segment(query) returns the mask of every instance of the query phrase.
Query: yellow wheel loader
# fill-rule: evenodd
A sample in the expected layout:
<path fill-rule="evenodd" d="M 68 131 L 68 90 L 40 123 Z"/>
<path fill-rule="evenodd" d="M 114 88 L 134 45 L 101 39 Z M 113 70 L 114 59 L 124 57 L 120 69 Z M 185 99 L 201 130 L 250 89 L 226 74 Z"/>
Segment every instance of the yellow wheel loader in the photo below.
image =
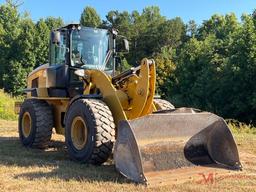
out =
<path fill-rule="evenodd" d="M 30 73 L 27 80 L 27 86 L 25 90 L 27 97 L 19 109 L 19 135 L 21 143 L 26 147 L 39 148 L 45 148 L 50 140 L 53 127 L 57 134 L 63 134 L 70 157 L 76 161 L 98 165 L 104 163 L 113 152 L 115 165 L 119 172 L 133 181 L 147 184 L 152 173 L 160 175 L 164 171 L 199 165 L 220 166 L 229 169 L 241 169 L 237 147 L 230 131 L 223 119 L 214 114 L 190 108 L 176 108 L 168 102 L 155 97 L 156 73 L 154 60 L 143 59 L 140 66 L 116 74 L 117 58 L 118 52 L 129 50 L 128 41 L 124 39 L 117 43 L 118 32 L 114 29 L 108 30 L 83 27 L 77 24 L 71 24 L 55 30 L 51 32 L 49 64 L 42 65 Z"/>

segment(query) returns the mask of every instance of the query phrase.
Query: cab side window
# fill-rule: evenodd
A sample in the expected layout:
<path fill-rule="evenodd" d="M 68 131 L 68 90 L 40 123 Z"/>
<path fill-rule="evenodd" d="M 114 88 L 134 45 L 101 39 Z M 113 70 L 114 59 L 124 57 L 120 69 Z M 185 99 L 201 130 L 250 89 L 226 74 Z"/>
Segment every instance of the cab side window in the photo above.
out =
<path fill-rule="evenodd" d="M 61 41 L 57 44 L 55 43 L 51 43 L 51 47 L 50 64 L 53 65 L 58 65 L 65 64 L 66 58 L 67 46 L 66 35 L 63 33 L 61 33 Z"/>

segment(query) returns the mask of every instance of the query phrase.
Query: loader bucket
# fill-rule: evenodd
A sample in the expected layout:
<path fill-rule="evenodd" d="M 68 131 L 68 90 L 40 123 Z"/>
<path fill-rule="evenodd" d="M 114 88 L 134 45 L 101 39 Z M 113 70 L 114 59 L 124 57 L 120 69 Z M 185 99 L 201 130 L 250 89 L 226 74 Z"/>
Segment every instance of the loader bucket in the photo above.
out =
<path fill-rule="evenodd" d="M 162 111 L 166 113 L 156 113 L 152 114 L 132 120 L 122 121 L 119 123 L 117 140 L 115 146 L 114 157 L 116 168 L 126 177 L 136 182 L 148 184 L 147 173 L 158 172 L 199 165 L 210 166 L 215 165 L 230 169 L 241 169 L 237 147 L 228 126 L 222 118 L 214 114 L 207 112 L 197 112 L 193 109 L 189 108 L 180 108 L 170 111 Z"/>

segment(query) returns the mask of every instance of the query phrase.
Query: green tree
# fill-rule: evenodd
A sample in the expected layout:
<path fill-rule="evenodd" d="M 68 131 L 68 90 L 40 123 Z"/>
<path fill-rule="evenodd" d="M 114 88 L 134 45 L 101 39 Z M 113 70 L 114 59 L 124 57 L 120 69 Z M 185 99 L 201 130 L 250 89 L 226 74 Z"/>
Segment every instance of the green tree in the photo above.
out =
<path fill-rule="evenodd" d="M 118 29 L 120 34 L 126 36 L 130 40 L 131 50 L 127 57 L 127 62 L 133 65 L 138 65 L 140 61 L 143 57 L 151 57 L 155 52 L 160 51 L 159 47 L 154 44 L 159 40 L 158 26 L 163 23 L 166 19 L 160 13 L 160 7 L 154 6 L 144 8 L 140 15 L 138 11 L 134 11 L 130 14 L 126 11 L 121 12 L 115 11 L 110 11 L 106 17 L 107 21 L 104 21 L 105 25 L 110 28 L 113 27 Z"/>
<path fill-rule="evenodd" d="M 159 7 L 155 6 L 150 6 L 152 7 L 147 7 L 143 9 L 142 13 L 139 20 L 136 21 L 141 22 L 136 25 L 141 25 L 143 30 L 144 31 L 139 31 L 139 35 L 136 39 L 135 46 L 136 44 L 136 49 L 133 51 L 136 51 L 136 62 L 140 61 L 143 57 L 150 57 L 154 54 L 158 52 L 160 52 L 161 45 L 158 45 L 157 41 L 158 42 L 160 35 L 158 27 L 163 24 L 166 20 L 166 18 L 161 15 Z"/>
<path fill-rule="evenodd" d="M 34 45 L 35 63 L 35 67 L 47 63 L 49 58 L 49 44 L 50 30 L 58 28 L 64 25 L 63 20 L 60 18 L 49 17 L 44 20 L 45 19 L 40 19 L 35 25 Z"/>
<path fill-rule="evenodd" d="M 26 69 L 22 66 L 22 64 L 15 60 L 11 60 L 9 63 L 10 67 L 9 68 L 9 73 L 5 73 L 3 76 L 4 84 L 4 89 L 9 92 L 10 92 L 15 95 L 18 95 L 22 93 L 24 88 L 26 87 L 26 81 L 27 73 Z"/>
<path fill-rule="evenodd" d="M 249 15 L 242 15 L 242 25 L 240 29 L 235 31 L 234 35 L 234 39 L 231 44 L 229 49 L 230 53 L 227 66 L 225 72 L 224 80 L 225 84 L 226 96 L 228 92 L 229 98 L 226 98 L 227 103 L 222 111 L 223 115 L 228 117 L 232 117 L 247 122 L 251 121 L 256 122 L 256 83 L 255 85 L 256 78 L 255 73 L 256 75 L 256 28 L 254 24 L 253 16 Z M 222 93 L 224 94 L 224 90 Z M 220 83 L 224 84 L 223 82 Z"/>
<path fill-rule="evenodd" d="M 18 53 L 17 60 L 21 63 L 23 67 L 26 71 L 27 73 L 31 72 L 31 71 L 35 65 L 35 52 L 34 54 L 35 46 L 34 42 L 35 40 L 35 26 L 32 20 L 28 18 L 24 19 L 22 19 L 20 23 L 20 33 L 17 40 Z"/>
<path fill-rule="evenodd" d="M 187 25 L 186 23 L 186 32 L 189 37 L 195 37 L 197 34 L 198 28 L 196 22 L 194 20 L 190 20 L 188 23 Z"/>
<path fill-rule="evenodd" d="M 16 95 L 22 93 L 22 91 L 25 87 L 26 83 L 26 78 L 29 72 L 31 72 L 35 64 L 34 43 L 34 38 L 35 28 L 34 24 L 31 19 L 29 19 L 25 18 L 25 19 L 20 20 L 20 31 L 19 35 L 16 40 L 15 47 L 12 47 L 12 51 L 14 51 L 17 53 L 12 52 L 12 57 L 9 61 L 8 66 L 8 73 L 5 73 L 3 77 L 4 81 L 4 87 L 6 91 L 11 92 Z"/>
<path fill-rule="evenodd" d="M 111 27 L 118 29 L 119 33 L 124 35 L 128 37 L 132 36 L 131 35 L 131 18 L 130 14 L 126 11 L 122 12 L 115 11 L 111 11 L 107 14 L 106 19 L 107 17 L 107 25 L 109 28 L 113 28 Z"/>
<path fill-rule="evenodd" d="M 47 17 L 45 20 L 46 25 L 47 25 L 50 30 L 58 28 L 64 25 L 64 23 L 62 19 L 63 18 L 57 17 L 59 18 L 51 17 Z"/>
<path fill-rule="evenodd" d="M 169 47 L 163 47 L 160 52 L 154 55 L 154 58 L 156 65 L 157 78 L 156 85 L 158 94 L 160 94 L 165 98 L 172 94 L 170 88 L 174 86 L 173 85 L 176 79 L 175 76 L 174 72 L 176 68 L 176 66 L 174 62 L 173 63 L 173 59 L 176 53 L 175 54 L 175 50 Z"/>
<path fill-rule="evenodd" d="M 35 61 L 35 66 L 40 66 L 38 65 L 44 64 L 48 62 L 49 52 L 49 41 L 50 29 L 48 29 L 52 26 L 48 27 L 46 22 L 42 19 L 41 19 L 35 24 L 36 29 L 34 43 L 35 51 L 34 49 L 36 63 Z"/>
<path fill-rule="evenodd" d="M 175 65 L 173 61 L 174 54 L 177 48 L 181 45 L 185 35 L 185 26 L 181 19 L 177 17 L 177 18 L 166 20 L 166 18 L 161 15 L 159 7 L 155 6 L 151 6 L 143 9 L 141 14 L 137 11 L 132 11 L 130 14 L 126 11 L 121 12 L 115 11 L 111 11 L 107 14 L 105 23 L 108 28 L 113 27 L 118 29 L 120 34 L 126 36 L 130 41 L 130 53 L 126 57 L 129 64 L 134 66 L 139 65 L 142 58 L 147 57 L 156 59 L 158 77 L 157 86 L 159 91 L 162 95 L 166 95 L 169 90 L 166 86 L 168 83 L 172 84 L 173 79 L 172 74 Z"/>
<path fill-rule="evenodd" d="M 159 49 L 157 50 L 161 50 L 162 47 L 167 46 L 174 48 L 176 48 L 180 45 L 182 44 L 183 39 L 185 36 L 185 25 L 181 19 L 182 18 L 176 17 L 176 18 L 168 20 L 159 25 L 158 30 L 159 35 L 158 40 L 158 45 L 155 46 Z"/>
<path fill-rule="evenodd" d="M 86 6 L 81 15 L 80 21 L 81 25 L 88 27 L 99 27 L 102 23 L 100 17 L 97 13 L 95 9 L 92 7 Z"/>
<path fill-rule="evenodd" d="M 0 34 L 1 32 L 0 39 L 0 69 L 0 86 L 2 89 L 4 85 L 3 78 L 4 74 L 9 73 L 9 63 L 12 59 L 17 53 L 17 50 L 15 50 L 18 36 L 19 36 L 20 31 L 19 30 L 19 24 L 20 16 L 17 9 L 9 3 L 7 3 L 0 6 Z"/>
<path fill-rule="evenodd" d="M 198 29 L 198 35 L 197 37 L 201 40 L 205 39 L 208 35 L 213 34 L 218 38 L 216 39 L 224 39 L 228 37 L 229 33 L 233 33 L 235 31 L 239 24 L 236 17 L 234 13 L 232 13 L 224 16 L 222 15 L 218 15 L 216 14 L 212 16 L 209 20 L 204 21 L 202 26 Z"/>
<path fill-rule="evenodd" d="M 0 75 L 0 88 L 4 88 L 6 91 L 11 92 L 15 94 L 20 94 L 24 88 L 26 84 L 26 78 L 28 74 L 32 71 L 34 67 L 40 64 L 47 62 L 48 58 L 49 35 L 50 29 L 59 27 L 64 24 L 61 18 L 56 18 L 50 17 L 45 20 L 41 20 L 35 25 L 30 18 L 28 14 L 23 14 L 23 15 L 18 12 L 18 6 L 10 0 L 7 3 L 0 6 Z M 36 65 L 34 64 L 39 63 Z"/>
<path fill-rule="evenodd" d="M 243 15 L 241 24 L 238 22 L 234 14 L 230 14 L 223 16 L 214 16 L 204 23 L 198 32 L 198 36 L 193 37 L 183 44 L 175 61 L 177 65 L 175 72 L 175 76 L 176 80 L 174 85 L 171 89 L 172 93 L 168 91 L 169 96 L 176 104 L 181 105 L 191 106 L 214 112 L 226 118 L 235 118 L 247 122 L 256 120 L 255 114 L 256 110 L 255 103 L 256 88 L 255 84 L 256 64 L 256 49 L 255 45 L 256 37 L 254 21 L 252 15 Z"/>

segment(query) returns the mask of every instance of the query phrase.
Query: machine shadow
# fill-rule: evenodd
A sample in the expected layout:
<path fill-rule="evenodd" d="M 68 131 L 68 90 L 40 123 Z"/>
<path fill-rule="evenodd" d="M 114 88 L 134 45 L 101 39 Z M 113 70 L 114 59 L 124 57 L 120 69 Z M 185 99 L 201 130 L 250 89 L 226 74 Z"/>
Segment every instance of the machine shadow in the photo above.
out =
<path fill-rule="evenodd" d="M 24 173 L 19 173 L 15 174 L 14 178 L 26 178 L 30 180 L 38 179 L 43 178 L 57 178 L 65 180 L 90 181 L 94 181 L 124 183 L 131 183 L 116 171 L 112 159 L 108 160 L 104 165 L 98 166 L 83 164 L 70 160 L 64 142 L 56 141 L 51 141 L 49 146 L 46 150 L 34 149 L 26 148 L 20 144 L 18 137 L 0 137 L 0 164 L 6 166 L 17 166 L 21 168 L 30 168 L 30 171 Z M 31 167 L 35 167 L 35 171 L 31 171 Z"/>

